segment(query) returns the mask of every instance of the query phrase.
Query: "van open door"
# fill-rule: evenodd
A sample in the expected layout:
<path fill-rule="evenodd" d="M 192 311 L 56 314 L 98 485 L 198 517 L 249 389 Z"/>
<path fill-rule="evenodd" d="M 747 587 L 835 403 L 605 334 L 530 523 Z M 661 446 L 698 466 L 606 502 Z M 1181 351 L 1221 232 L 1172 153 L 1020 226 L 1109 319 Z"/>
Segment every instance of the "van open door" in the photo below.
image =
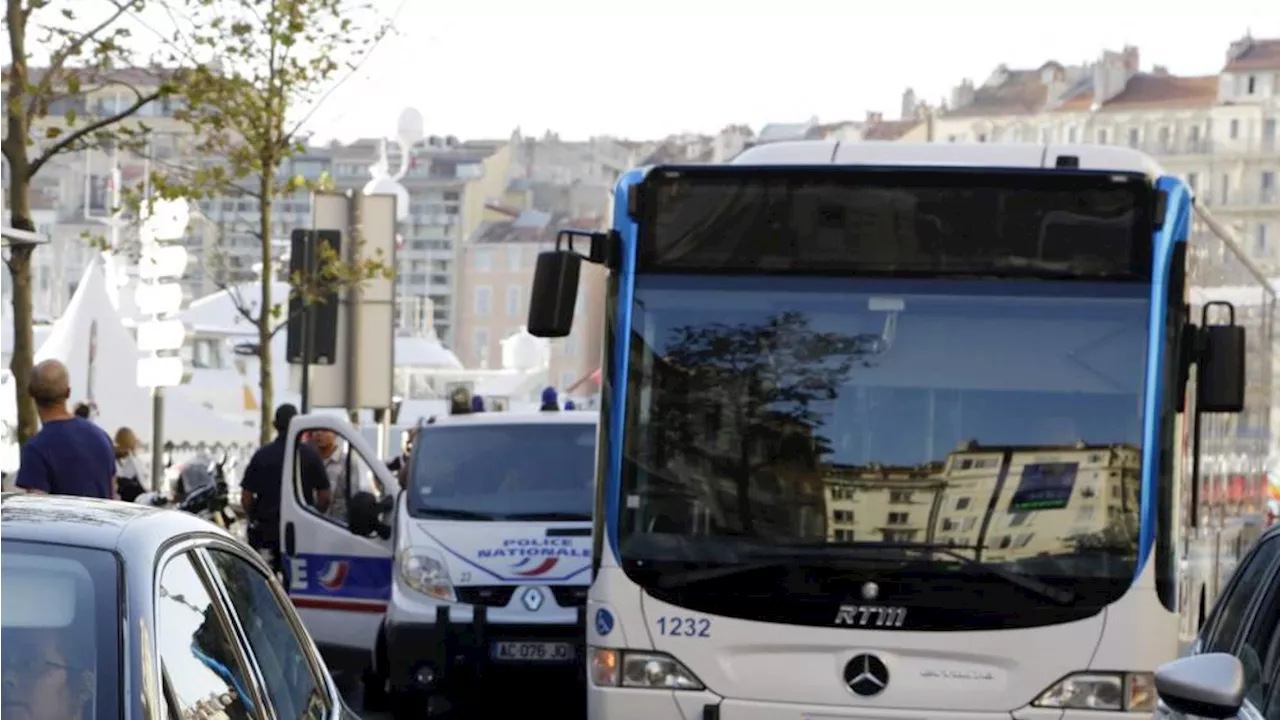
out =
<path fill-rule="evenodd" d="M 280 543 L 288 593 L 306 627 L 333 670 L 361 671 L 369 667 L 392 588 L 392 543 L 390 526 L 399 487 L 386 465 L 360 433 L 342 418 L 322 415 L 303 415 L 293 418 L 287 440 L 281 503 Z M 329 492 L 315 492 L 317 472 L 323 473 L 329 485 Z"/>

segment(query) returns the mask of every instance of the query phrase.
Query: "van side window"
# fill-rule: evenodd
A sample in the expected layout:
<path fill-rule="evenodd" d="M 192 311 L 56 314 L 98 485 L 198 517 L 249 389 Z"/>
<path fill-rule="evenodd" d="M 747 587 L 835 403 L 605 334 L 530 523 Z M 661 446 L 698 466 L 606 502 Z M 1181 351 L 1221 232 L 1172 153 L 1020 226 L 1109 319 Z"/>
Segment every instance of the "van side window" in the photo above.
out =
<path fill-rule="evenodd" d="M 1251 611 L 1273 576 L 1272 570 L 1280 556 L 1280 537 L 1274 537 L 1265 541 L 1245 560 L 1212 614 L 1206 629 L 1207 640 L 1203 652 L 1208 653 L 1217 652 L 1234 653 L 1241 635 L 1251 616 Z"/>
<path fill-rule="evenodd" d="M 311 436 L 313 432 L 301 432 L 296 439 L 293 465 L 294 471 L 293 484 L 295 495 L 301 505 L 323 516 L 328 512 L 332 501 L 332 490 L 324 460 L 312 443 Z"/>
<path fill-rule="evenodd" d="M 305 439 L 301 436 L 297 445 L 299 455 L 294 465 L 303 476 L 309 473 L 302 454 L 312 454 L 312 463 L 317 455 L 322 464 L 324 477 L 328 490 L 327 505 L 322 506 L 306 495 L 307 485 L 303 478 L 298 478 L 297 486 L 302 503 L 324 518 L 344 527 L 348 525 L 348 508 L 352 496 L 361 492 L 371 493 L 377 498 L 381 498 L 385 492 L 366 459 L 339 434 L 329 430 L 307 431 Z"/>

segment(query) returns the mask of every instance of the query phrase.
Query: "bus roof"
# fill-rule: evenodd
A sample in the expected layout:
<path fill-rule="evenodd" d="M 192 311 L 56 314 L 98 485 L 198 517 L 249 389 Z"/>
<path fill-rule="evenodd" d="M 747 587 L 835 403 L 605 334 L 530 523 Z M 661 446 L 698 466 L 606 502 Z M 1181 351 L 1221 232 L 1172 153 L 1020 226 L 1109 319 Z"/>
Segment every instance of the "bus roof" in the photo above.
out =
<path fill-rule="evenodd" d="M 1142 174 L 1155 179 L 1165 172 L 1149 155 L 1126 147 L 1081 144 L 981 143 L 977 144 L 884 142 L 849 142 L 816 140 L 770 143 L 749 148 L 735 157 L 730 163 L 742 165 L 808 165 L 823 164 L 846 165 L 938 167 L 973 167 L 1047 169 L 1058 167 L 1061 158 L 1073 157 L 1079 170 L 1110 171 Z"/>

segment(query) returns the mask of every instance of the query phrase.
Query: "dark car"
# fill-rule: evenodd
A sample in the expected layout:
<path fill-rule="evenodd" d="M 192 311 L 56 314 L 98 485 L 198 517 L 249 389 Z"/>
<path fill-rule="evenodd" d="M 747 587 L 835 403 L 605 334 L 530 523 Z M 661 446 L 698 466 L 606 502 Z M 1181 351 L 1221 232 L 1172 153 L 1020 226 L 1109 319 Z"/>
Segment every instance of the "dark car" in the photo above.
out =
<path fill-rule="evenodd" d="M 1240 564 L 1203 627 L 1188 656 L 1160 667 L 1155 674 L 1155 684 L 1163 705 L 1160 714 L 1167 718 L 1194 716 L 1213 718 L 1238 718 L 1242 720 L 1274 720 L 1280 717 L 1280 527 L 1274 527 L 1265 533 Z"/>
<path fill-rule="evenodd" d="M 185 513 L 103 500 L 6 493 L 0 497 L 2 600 L 3 715 L 6 720 L 94 720 L 157 717 L 172 720 L 191 718 L 353 720 L 318 652 L 269 569 L 256 554 L 213 525 Z"/>

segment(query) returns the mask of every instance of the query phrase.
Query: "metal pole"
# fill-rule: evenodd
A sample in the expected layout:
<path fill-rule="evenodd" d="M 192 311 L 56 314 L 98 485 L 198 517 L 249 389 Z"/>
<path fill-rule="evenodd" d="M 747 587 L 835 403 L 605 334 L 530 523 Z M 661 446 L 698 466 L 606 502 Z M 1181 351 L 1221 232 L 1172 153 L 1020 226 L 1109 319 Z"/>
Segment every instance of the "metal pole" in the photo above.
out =
<path fill-rule="evenodd" d="M 152 392 L 152 427 L 151 488 L 154 492 L 161 490 L 164 477 L 164 460 L 163 456 L 164 430 L 164 387 L 155 387 Z"/>
<path fill-rule="evenodd" d="M 155 386 L 152 390 L 151 420 L 152 424 L 151 451 L 151 489 L 155 491 L 163 489 L 164 479 L 164 388 Z M 118 208 L 120 200 L 118 169 L 118 150 L 113 147 L 112 170 L 113 187 L 112 194 L 112 207 Z M 150 164 L 151 146 L 148 142 L 146 159 L 147 169 L 144 190 L 144 208 L 150 210 Z M 119 230 L 121 224 L 118 219 L 118 210 L 113 215 L 111 245 L 113 251 L 119 251 Z M 149 283 L 154 286 L 159 284 L 159 280 L 153 278 Z M 161 316 L 157 314 L 150 317 L 154 321 L 159 320 Z M 156 357 L 159 353 L 151 352 L 151 356 Z"/>
<path fill-rule="evenodd" d="M 310 374 L 313 352 L 313 316 L 309 299 L 305 295 L 301 298 L 302 306 L 302 335 L 301 340 L 302 352 L 300 413 L 305 414 L 309 413 L 310 405 Z M 315 261 L 314 199 L 313 201 L 312 216 L 312 230 L 307 234 L 304 246 L 304 282 L 311 285 Z"/>
<path fill-rule="evenodd" d="M 360 308 L 362 292 L 359 284 L 353 284 L 347 289 L 346 336 L 346 404 L 353 417 L 352 423 L 357 422 L 359 406 L 359 371 L 360 358 L 359 335 L 360 331 L 359 324 Z M 348 191 L 348 241 L 344 243 L 344 252 L 353 266 L 361 261 L 361 243 L 363 239 L 361 196 L 352 191 Z"/>

